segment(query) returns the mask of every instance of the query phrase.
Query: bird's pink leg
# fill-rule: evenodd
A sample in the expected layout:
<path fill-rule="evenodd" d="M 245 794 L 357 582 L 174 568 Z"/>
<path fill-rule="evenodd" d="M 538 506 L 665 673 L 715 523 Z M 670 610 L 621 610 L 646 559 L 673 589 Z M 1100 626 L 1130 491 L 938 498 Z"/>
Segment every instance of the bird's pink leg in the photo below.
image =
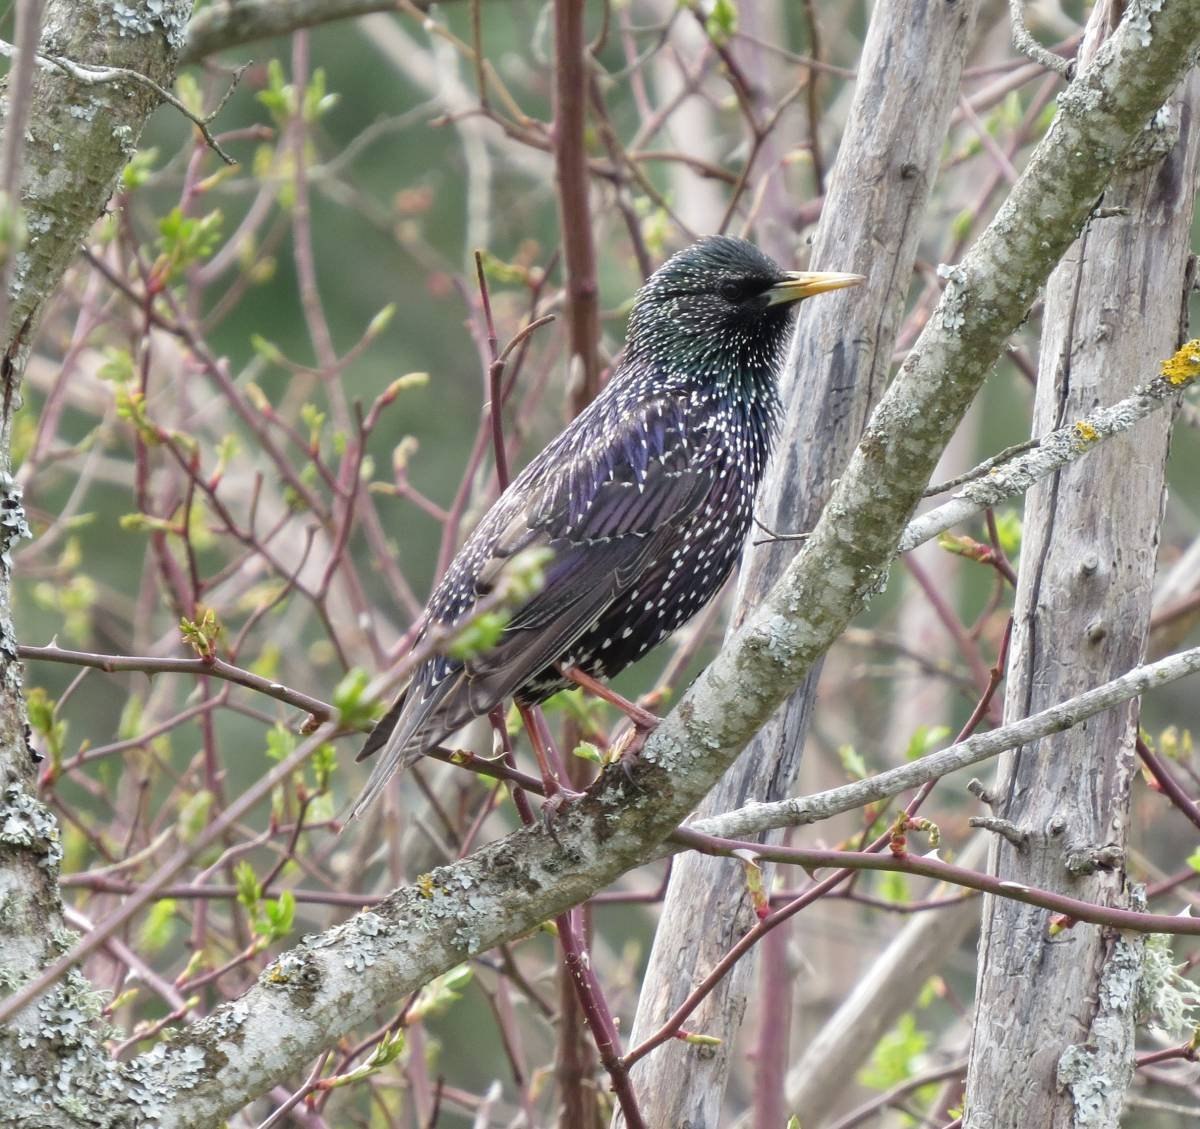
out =
<path fill-rule="evenodd" d="M 648 733 L 658 725 L 661 719 L 650 711 L 627 699 L 600 681 L 575 666 L 567 667 L 563 666 L 562 674 L 577 685 L 614 706 L 630 720 L 638 730 Z"/>
<path fill-rule="evenodd" d="M 526 707 L 518 703 L 517 708 L 521 716 L 541 772 L 545 798 L 548 804 L 555 806 L 560 803 L 563 793 L 568 791 L 562 784 L 564 770 L 540 710 L 536 707 Z"/>

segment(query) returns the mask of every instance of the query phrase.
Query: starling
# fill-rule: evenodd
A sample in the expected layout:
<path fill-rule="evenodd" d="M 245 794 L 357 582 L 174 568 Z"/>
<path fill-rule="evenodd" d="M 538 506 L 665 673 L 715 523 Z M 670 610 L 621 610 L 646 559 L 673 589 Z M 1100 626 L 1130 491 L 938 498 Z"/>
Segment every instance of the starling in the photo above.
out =
<path fill-rule="evenodd" d="M 370 735 L 358 759 L 382 752 L 350 816 L 360 815 L 394 773 L 509 696 L 528 708 L 571 684 L 561 670 L 574 666 L 596 679 L 610 679 L 652 649 L 708 603 L 721 589 L 739 556 L 781 415 L 776 378 L 786 356 L 796 303 L 812 295 L 862 282 L 854 274 L 786 272 L 750 243 L 727 236 L 707 237 L 672 257 L 648 280 L 635 299 L 622 358 L 606 388 L 502 493 L 451 563 L 428 605 L 425 624 L 449 625 L 469 618 L 478 600 L 493 590 L 507 562 L 526 548 L 549 549 L 542 587 L 511 612 L 497 643 L 464 661 L 444 654 L 427 659 Z"/>

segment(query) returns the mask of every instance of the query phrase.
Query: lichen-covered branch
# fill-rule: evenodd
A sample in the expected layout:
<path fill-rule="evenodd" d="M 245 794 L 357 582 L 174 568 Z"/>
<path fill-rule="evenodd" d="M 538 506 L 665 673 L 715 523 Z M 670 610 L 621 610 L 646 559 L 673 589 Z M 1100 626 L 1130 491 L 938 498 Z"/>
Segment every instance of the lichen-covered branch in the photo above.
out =
<path fill-rule="evenodd" d="M 1164 406 L 1176 403 L 1176 397 L 1200 377 L 1200 341 L 1191 341 L 1163 366 L 1166 371 L 1115 404 L 1097 409 L 1044 435 L 1032 448 L 965 484 L 945 503 L 914 518 L 900 539 L 899 552 L 906 552 L 990 507 L 1023 493 L 1055 471 L 1096 449 L 1102 441 L 1123 433 Z"/>

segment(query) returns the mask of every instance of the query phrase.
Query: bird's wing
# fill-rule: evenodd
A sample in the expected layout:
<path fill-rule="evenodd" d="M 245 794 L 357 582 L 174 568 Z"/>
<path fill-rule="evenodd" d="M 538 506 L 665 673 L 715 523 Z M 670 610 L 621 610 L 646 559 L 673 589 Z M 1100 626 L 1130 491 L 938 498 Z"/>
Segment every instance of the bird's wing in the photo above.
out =
<path fill-rule="evenodd" d="M 487 711 L 568 652 L 571 644 L 594 624 L 617 595 L 633 586 L 641 572 L 674 542 L 677 525 L 703 504 L 712 484 L 712 449 L 702 442 L 685 443 L 663 411 L 653 407 L 634 422 L 610 418 L 602 446 L 569 450 L 570 430 L 532 464 L 509 490 L 521 490 L 526 501 L 498 531 L 486 519 L 459 554 L 466 557 L 478 537 L 493 539 L 490 555 L 475 574 L 476 594 L 482 596 L 496 586 L 509 562 L 524 549 L 543 546 L 551 552 L 541 588 L 514 610 L 497 644 L 463 662 L 441 656 L 423 665 L 406 692 L 378 724 L 359 756 L 360 760 L 381 748 L 385 750 L 352 814 L 362 810 L 396 770 L 418 758 L 422 751 Z M 553 461 L 553 474 L 538 463 Z"/>

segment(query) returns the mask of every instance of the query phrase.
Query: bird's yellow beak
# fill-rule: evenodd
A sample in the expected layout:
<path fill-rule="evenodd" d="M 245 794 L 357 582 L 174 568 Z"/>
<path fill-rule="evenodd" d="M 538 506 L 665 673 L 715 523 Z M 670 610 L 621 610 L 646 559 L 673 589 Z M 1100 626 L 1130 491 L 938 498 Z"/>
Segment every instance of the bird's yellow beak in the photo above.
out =
<path fill-rule="evenodd" d="M 769 305 L 792 303 L 820 293 L 858 285 L 865 281 L 865 276 L 849 273 L 827 272 L 788 272 L 785 281 L 778 283 L 765 292 Z"/>

